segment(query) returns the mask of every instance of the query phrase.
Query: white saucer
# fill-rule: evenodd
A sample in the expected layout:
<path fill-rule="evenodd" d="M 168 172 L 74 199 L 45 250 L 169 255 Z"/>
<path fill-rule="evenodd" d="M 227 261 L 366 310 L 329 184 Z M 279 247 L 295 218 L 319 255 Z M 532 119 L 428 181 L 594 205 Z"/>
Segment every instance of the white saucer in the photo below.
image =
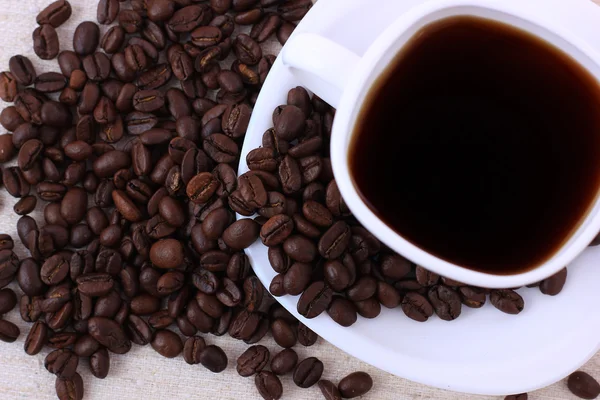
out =
<path fill-rule="evenodd" d="M 296 310 L 298 296 L 285 296 L 276 299 L 300 320 L 325 339 L 353 356 L 400 377 L 444 389 L 477 394 L 502 395 L 532 391 L 556 382 L 578 368 L 594 355 L 600 346 L 600 313 L 596 310 L 600 301 L 600 280 L 600 247 L 587 249 L 569 268 L 567 283 L 562 293 L 555 297 L 544 296 L 536 289 L 518 290 L 525 300 L 525 310 L 518 316 L 504 315 L 488 303 L 483 309 L 474 310 L 464 307 L 461 317 L 452 322 L 445 322 L 434 316 L 427 323 L 417 323 L 407 318 L 399 308 L 392 310 L 384 309 L 379 317 L 373 320 L 366 320 L 360 317 L 358 322 L 350 328 L 344 328 L 334 323 L 326 313 L 312 320 L 301 317 Z M 319 0 L 295 31 L 314 32 L 336 41 L 361 55 L 373 40 L 401 13 L 425 0 Z M 239 174 L 247 172 L 245 158 L 249 151 L 260 146 L 263 132 L 272 126 L 272 112 L 275 107 L 286 102 L 288 90 L 300 85 L 277 58 L 258 99 L 243 146 Z M 256 273 L 267 288 L 275 274 L 268 261 L 267 248 L 259 240 L 246 251 Z M 378 27 L 367 31 L 360 22 L 369 20 L 377 23 L 365 24 Z"/>

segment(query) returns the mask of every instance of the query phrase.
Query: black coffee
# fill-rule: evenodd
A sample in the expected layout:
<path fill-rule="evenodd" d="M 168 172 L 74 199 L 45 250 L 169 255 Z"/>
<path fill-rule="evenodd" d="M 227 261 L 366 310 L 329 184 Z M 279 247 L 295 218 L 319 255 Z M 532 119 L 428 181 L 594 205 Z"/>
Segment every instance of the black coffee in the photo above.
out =
<path fill-rule="evenodd" d="M 578 226 L 596 198 L 600 182 L 600 93 L 598 82 L 576 62 L 557 48 L 527 33 L 503 24 L 473 17 L 454 17 L 427 26 L 405 47 L 374 85 L 359 118 L 351 150 L 350 171 L 359 193 L 374 212 L 392 228 L 415 245 L 446 260 L 475 270 L 505 274 L 531 269 L 548 259 L 569 237 Z"/>

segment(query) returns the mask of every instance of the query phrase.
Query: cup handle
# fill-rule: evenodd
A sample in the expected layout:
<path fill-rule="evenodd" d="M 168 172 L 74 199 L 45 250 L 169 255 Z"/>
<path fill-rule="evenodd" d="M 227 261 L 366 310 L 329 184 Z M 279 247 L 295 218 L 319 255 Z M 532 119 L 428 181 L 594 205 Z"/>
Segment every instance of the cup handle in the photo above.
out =
<path fill-rule="evenodd" d="M 336 43 L 319 35 L 311 33 L 298 33 L 287 42 L 282 51 L 282 61 L 300 81 L 305 87 L 320 97 L 334 108 L 338 106 L 342 93 L 353 71 L 361 58 L 351 51 Z"/>

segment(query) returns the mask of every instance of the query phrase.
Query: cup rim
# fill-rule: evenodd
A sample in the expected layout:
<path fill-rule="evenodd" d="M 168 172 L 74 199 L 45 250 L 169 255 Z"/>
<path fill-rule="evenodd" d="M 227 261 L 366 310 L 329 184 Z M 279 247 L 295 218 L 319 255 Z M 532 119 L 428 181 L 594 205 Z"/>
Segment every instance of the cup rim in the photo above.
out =
<path fill-rule="evenodd" d="M 584 250 L 600 230 L 600 197 L 599 195 L 580 224 L 565 242 L 548 260 L 528 271 L 505 275 L 497 275 L 468 269 L 437 257 L 420 248 L 389 227 L 367 206 L 355 187 L 350 174 L 348 161 L 353 129 L 367 94 L 376 78 L 395 57 L 399 50 L 422 28 L 435 21 L 455 16 L 471 16 L 489 19 L 514 26 L 545 40 L 570 56 L 597 78 L 600 74 L 600 61 L 595 53 L 591 52 L 587 45 L 557 24 L 552 23 L 511 5 L 492 4 L 474 0 L 444 0 L 439 2 L 429 2 L 417 7 L 402 15 L 382 33 L 366 52 L 354 70 L 341 97 L 331 134 L 331 158 L 334 175 L 341 194 L 355 217 L 389 247 L 411 261 L 432 271 L 464 283 L 490 288 L 510 288 L 538 282 L 560 271 Z"/>

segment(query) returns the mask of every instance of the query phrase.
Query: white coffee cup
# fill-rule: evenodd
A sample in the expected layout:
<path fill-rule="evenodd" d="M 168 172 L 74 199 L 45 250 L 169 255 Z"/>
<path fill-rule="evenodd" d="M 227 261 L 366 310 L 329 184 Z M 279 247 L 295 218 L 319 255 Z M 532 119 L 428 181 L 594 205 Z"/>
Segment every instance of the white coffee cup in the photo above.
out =
<path fill-rule="evenodd" d="M 436 21 L 455 16 L 474 16 L 504 23 L 528 32 L 550 43 L 570 56 L 586 69 L 600 82 L 600 7 L 589 0 L 433 0 L 416 7 L 399 17 L 368 49 L 362 57 L 331 41 L 315 34 L 298 32 L 292 36 L 282 51 L 283 62 L 304 85 L 337 109 L 331 137 L 331 160 L 337 184 L 344 199 L 355 217 L 370 231 L 389 247 L 415 263 L 444 276 L 466 283 L 486 288 L 513 288 L 540 281 L 554 274 L 566 266 L 583 251 L 600 230 L 600 195 L 591 210 L 576 230 L 548 260 L 526 272 L 509 275 L 497 275 L 471 270 L 439 258 L 411 243 L 384 223 L 363 201 L 351 179 L 348 162 L 351 138 L 358 114 L 372 85 L 407 42 L 424 27 Z M 369 26 L 357 26 L 357 35 L 364 29 Z"/>

